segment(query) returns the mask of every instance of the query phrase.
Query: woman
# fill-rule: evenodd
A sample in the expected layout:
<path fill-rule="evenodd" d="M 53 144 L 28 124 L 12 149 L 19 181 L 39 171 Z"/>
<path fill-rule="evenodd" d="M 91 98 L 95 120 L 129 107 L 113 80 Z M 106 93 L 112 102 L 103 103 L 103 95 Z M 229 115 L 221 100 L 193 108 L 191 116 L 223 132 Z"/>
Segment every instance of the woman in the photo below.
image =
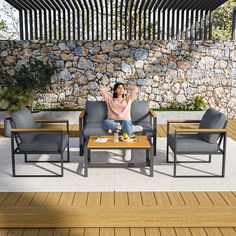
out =
<path fill-rule="evenodd" d="M 106 131 L 112 130 L 110 131 L 116 132 L 116 130 L 121 128 L 121 132 L 123 133 L 127 133 L 128 135 L 132 135 L 133 133 L 133 127 L 131 121 L 131 106 L 132 102 L 136 99 L 138 90 L 136 86 L 130 86 L 126 88 L 130 92 L 129 96 L 125 97 L 125 93 L 126 93 L 124 86 L 124 84 L 120 83 L 116 83 L 114 86 L 113 97 L 109 96 L 108 92 L 110 92 L 111 88 L 106 87 L 100 89 L 100 92 L 104 99 L 107 105 L 108 111 L 107 119 L 103 121 L 103 126 Z M 130 149 L 126 150 L 124 154 L 124 160 L 129 162 L 132 158 Z"/>
<path fill-rule="evenodd" d="M 123 133 L 127 133 L 128 135 L 132 135 L 133 133 L 133 127 L 131 121 L 131 106 L 132 102 L 136 99 L 138 90 L 136 86 L 130 86 L 126 88 L 130 92 L 129 96 L 126 97 L 124 96 L 126 92 L 124 86 L 124 84 L 120 83 L 116 83 L 114 86 L 113 98 L 107 93 L 111 91 L 111 88 L 106 87 L 100 89 L 100 92 L 104 99 L 107 105 L 108 111 L 107 119 L 103 121 L 103 126 L 106 131 L 112 130 L 114 132 L 121 127 L 121 132 Z"/>

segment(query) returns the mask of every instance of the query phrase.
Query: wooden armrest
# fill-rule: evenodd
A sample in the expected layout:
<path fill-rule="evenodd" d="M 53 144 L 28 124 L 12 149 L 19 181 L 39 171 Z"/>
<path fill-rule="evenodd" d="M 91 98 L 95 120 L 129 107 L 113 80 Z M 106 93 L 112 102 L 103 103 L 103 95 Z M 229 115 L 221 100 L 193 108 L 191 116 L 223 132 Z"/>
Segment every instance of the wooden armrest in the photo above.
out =
<path fill-rule="evenodd" d="M 200 120 L 168 120 L 167 123 L 199 123 L 202 121 Z"/>
<path fill-rule="evenodd" d="M 176 128 L 175 133 L 190 132 L 206 133 L 227 133 L 227 129 L 212 129 L 214 128 L 210 129 L 197 129 L 199 128 L 188 129 L 182 128 L 184 129 L 177 129 Z"/>
<path fill-rule="evenodd" d="M 70 121 L 66 120 L 34 120 L 35 123 L 67 123 Z"/>
<path fill-rule="evenodd" d="M 79 118 L 83 118 L 85 114 L 85 110 L 81 111 Z"/>
<path fill-rule="evenodd" d="M 157 118 L 157 117 L 156 113 L 152 110 L 150 110 L 150 113 L 153 118 Z"/>
<path fill-rule="evenodd" d="M 10 132 L 15 133 L 20 133 L 35 132 L 63 132 L 63 129 L 53 128 L 54 129 L 46 128 L 15 128 L 10 130 L 12 131 Z"/>

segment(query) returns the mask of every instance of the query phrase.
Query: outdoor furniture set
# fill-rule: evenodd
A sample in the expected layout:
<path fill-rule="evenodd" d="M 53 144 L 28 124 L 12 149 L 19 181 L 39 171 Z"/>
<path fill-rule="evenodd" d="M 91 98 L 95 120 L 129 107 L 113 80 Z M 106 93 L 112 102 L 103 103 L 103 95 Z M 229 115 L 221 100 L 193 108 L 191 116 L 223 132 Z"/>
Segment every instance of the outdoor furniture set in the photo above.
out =
<path fill-rule="evenodd" d="M 133 125 L 142 125 L 143 130 L 134 134 L 138 141 L 129 143 L 121 142 L 115 143 L 112 136 L 108 136 L 102 125 L 103 120 L 106 119 L 107 109 L 105 102 L 101 101 L 86 101 L 86 109 L 81 112 L 79 119 L 80 135 L 80 156 L 84 156 L 84 176 L 88 176 L 88 167 L 133 167 L 150 166 L 150 176 L 153 176 L 153 165 L 157 147 L 156 141 L 157 127 L 157 118 L 155 113 L 149 107 L 149 102 L 143 101 L 133 101 L 131 109 L 131 116 Z M 167 122 L 167 138 L 166 163 L 174 162 L 174 177 L 224 177 L 225 173 L 226 145 L 227 132 L 226 129 L 227 120 L 224 114 L 210 107 L 205 113 L 202 120 L 186 120 L 178 121 L 176 120 Z M 12 128 L 11 133 L 12 169 L 14 177 L 20 177 L 31 176 L 42 177 L 63 176 L 63 162 L 70 162 L 69 149 L 69 122 L 66 120 L 33 120 L 32 114 L 26 107 L 12 114 L 11 119 L 11 124 Z M 177 164 L 185 162 L 177 160 L 177 155 L 186 155 L 194 154 L 209 155 L 209 160 L 200 162 L 211 162 L 212 155 L 222 155 L 222 171 L 220 175 L 195 176 L 177 175 Z M 60 159 L 56 161 L 49 160 L 45 162 L 60 162 L 60 174 L 36 175 L 28 175 L 16 174 L 15 154 L 24 154 L 25 162 L 39 162 L 29 160 L 27 154 L 60 154 Z M 146 150 L 146 157 L 145 162 L 139 163 L 97 163 L 91 162 L 91 149 L 142 149 Z M 174 133 L 170 133 L 170 125 L 174 123 L 199 123 L 199 128 L 189 129 L 175 129 Z M 47 123 L 61 123 L 65 124 L 65 130 L 54 128 L 42 128 L 41 125 Z M 102 136 L 109 140 L 105 143 L 101 143 L 95 142 L 96 138 Z M 169 161 L 169 148 L 171 148 L 173 155 L 173 161 Z M 67 149 L 67 159 L 63 160 L 63 154 Z"/>

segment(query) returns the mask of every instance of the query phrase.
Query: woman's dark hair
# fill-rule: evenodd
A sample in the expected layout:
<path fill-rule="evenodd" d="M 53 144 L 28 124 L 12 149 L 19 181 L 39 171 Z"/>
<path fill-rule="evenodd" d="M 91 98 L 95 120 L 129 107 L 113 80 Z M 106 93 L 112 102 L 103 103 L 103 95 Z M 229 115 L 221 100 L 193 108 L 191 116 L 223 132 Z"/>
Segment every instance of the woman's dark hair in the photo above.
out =
<path fill-rule="evenodd" d="M 124 88 L 124 84 L 122 83 L 116 83 L 114 86 L 113 90 L 114 90 L 113 94 L 113 98 L 117 98 L 117 93 L 115 92 L 118 87 L 118 86 L 122 85 Z M 122 96 L 124 99 L 124 94 Z"/>

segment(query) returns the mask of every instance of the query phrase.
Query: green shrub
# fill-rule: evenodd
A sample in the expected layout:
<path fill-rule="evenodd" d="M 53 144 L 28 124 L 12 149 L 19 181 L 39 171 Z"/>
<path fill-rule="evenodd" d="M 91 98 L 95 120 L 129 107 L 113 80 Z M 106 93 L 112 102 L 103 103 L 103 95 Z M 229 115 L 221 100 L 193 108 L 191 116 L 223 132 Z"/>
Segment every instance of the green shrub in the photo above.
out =
<path fill-rule="evenodd" d="M 0 104 L 4 106 L 9 113 L 11 114 L 15 111 L 20 109 L 26 106 L 31 106 L 32 102 L 37 91 L 44 91 L 51 82 L 51 77 L 54 73 L 54 69 L 49 62 L 45 62 L 35 59 L 30 59 L 26 65 L 22 65 L 20 69 L 16 73 L 14 76 L 10 76 L 7 72 L 0 72 L 0 78 L 3 82 L 3 88 L 0 92 Z"/>

